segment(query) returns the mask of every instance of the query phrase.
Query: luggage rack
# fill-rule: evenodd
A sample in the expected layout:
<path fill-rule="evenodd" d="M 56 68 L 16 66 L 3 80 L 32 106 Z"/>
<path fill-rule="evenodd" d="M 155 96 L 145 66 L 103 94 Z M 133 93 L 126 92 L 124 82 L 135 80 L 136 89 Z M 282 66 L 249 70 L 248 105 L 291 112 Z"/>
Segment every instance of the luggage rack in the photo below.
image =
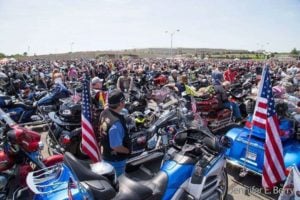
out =
<path fill-rule="evenodd" d="M 62 163 L 61 163 L 43 169 L 34 171 L 29 173 L 26 179 L 27 185 L 30 189 L 30 190 L 36 194 L 48 194 L 63 190 L 65 190 L 68 186 L 69 179 L 64 178 L 64 174 L 67 173 L 62 165 Z"/>

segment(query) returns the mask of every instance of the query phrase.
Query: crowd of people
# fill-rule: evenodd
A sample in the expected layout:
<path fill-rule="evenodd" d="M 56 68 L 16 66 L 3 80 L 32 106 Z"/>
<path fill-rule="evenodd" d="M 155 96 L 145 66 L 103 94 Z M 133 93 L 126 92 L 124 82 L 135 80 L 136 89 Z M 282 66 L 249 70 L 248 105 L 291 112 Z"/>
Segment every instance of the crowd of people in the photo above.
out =
<path fill-rule="evenodd" d="M 99 130 L 94 131 L 100 135 L 103 149 L 102 155 L 104 160 L 112 164 L 116 169 L 118 176 L 124 172 L 126 162 L 125 161 L 130 152 L 128 144 L 128 134 L 123 116 L 120 114 L 125 105 L 125 95 L 123 94 L 135 89 L 135 79 L 144 77 L 148 74 L 160 75 L 164 75 L 168 78 L 163 86 L 173 88 L 180 96 L 196 81 L 208 80 L 213 87 L 221 107 L 231 109 L 237 122 L 242 120 L 241 113 L 237 104 L 228 100 L 227 91 L 230 85 L 235 83 L 244 72 L 249 72 L 256 75 L 257 84 L 259 81 L 265 61 L 256 61 L 242 60 L 238 61 L 226 60 L 195 60 L 189 59 L 185 60 L 149 59 L 140 59 L 92 60 L 80 59 L 81 60 L 58 61 L 35 60 L 33 61 L 21 61 L 3 64 L 1 65 L 1 72 L 14 79 L 20 79 L 26 82 L 31 81 L 40 88 L 49 89 L 55 85 L 60 85 L 59 89 L 67 87 L 67 82 L 77 81 L 81 80 L 85 76 L 90 77 L 94 101 L 101 104 L 106 107 L 99 117 Z M 294 103 L 294 111 L 300 114 L 299 101 L 300 73 L 300 62 L 291 61 L 289 62 L 282 62 L 273 60 L 268 62 L 274 77 L 280 80 L 287 80 L 274 90 L 275 95 L 279 95 L 280 98 L 293 99 Z M 107 83 L 114 79 L 116 82 L 116 89 L 107 93 L 106 92 L 109 88 Z M 26 89 L 28 85 L 24 84 L 21 89 Z M 197 95 L 199 91 L 194 91 L 193 94 Z"/>

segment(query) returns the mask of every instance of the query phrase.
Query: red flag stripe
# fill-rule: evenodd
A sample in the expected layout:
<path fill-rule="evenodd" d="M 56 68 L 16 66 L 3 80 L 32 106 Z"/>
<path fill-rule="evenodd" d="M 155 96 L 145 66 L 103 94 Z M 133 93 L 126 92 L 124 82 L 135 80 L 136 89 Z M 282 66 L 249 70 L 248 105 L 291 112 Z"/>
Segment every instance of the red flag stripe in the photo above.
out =
<path fill-rule="evenodd" d="M 267 170 L 269 174 L 270 171 L 271 173 L 272 171 L 273 175 L 276 179 L 273 181 L 271 182 L 277 181 L 275 180 L 280 180 L 281 178 L 279 173 L 273 161 L 274 158 L 271 155 L 269 150 L 268 145 L 265 145 L 265 154 L 266 154 L 265 158 L 267 162 L 263 165 L 267 165 L 271 170 Z M 273 176 L 268 176 L 271 177 Z"/>
<path fill-rule="evenodd" d="M 89 132 L 89 130 L 84 127 L 86 125 L 81 125 L 83 126 L 82 131 L 84 137 L 85 135 L 88 139 L 89 140 L 95 144 L 96 144 L 95 138 L 92 134 L 91 136 L 91 132 Z"/>
<path fill-rule="evenodd" d="M 257 122 L 258 121 L 253 121 L 253 126 L 256 126 L 260 128 L 265 129 L 265 124 Z"/>
<path fill-rule="evenodd" d="M 261 108 L 262 107 L 257 107 L 255 111 L 255 113 L 259 113 L 258 112 L 263 114 L 267 114 L 267 109 Z"/>
<path fill-rule="evenodd" d="M 82 137 L 85 142 L 89 144 L 89 146 L 96 148 L 97 148 L 97 144 L 95 144 L 95 142 L 91 139 L 94 139 L 89 136 L 91 135 L 84 134 Z"/>
<path fill-rule="evenodd" d="M 88 120 L 83 117 L 82 118 L 82 126 L 84 127 L 81 127 L 88 131 L 88 133 L 93 133 L 94 136 L 94 131 L 92 126 L 88 121 Z"/>
<path fill-rule="evenodd" d="M 91 132 L 91 128 L 90 130 L 87 125 L 84 123 L 82 123 L 82 138 L 86 141 L 88 142 L 93 146 L 98 148 L 94 135 L 90 133 L 92 133 L 93 133 L 93 131 Z M 84 122 L 84 119 L 83 120 Z"/>
<path fill-rule="evenodd" d="M 259 101 L 258 103 L 258 107 L 266 110 L 267 108 L 267 102 L 265 102 Z M 265 98 L 260 98 L 260 100 L 263 99 Z"/>
<path fill-rule="evenodd" d="M 266 119 L 261 118 L 257 116 L 255 116 L 252 118 L 254 119 L 252 120 L 265 125 L 266 123 Z"/>
<path fill-rule="evenodd" d="M 86 151 L 84 152 L 88 152 L 87 153 L 92 159 L 93 160 L 98 160 L 98 156 L 99 156 L 97 151 L 95 151 L 95 147 L 90 146 L 89 143 L 84 140 L 82 140 L 82 149 Z"/>
<path fill-rule="evenodd" d="M 257 101 L 263 103 L 267 105 L 268 101 L 267 98 L 266 98 L 259 96 L 258 95 Z"/>
<path fill-rule="evenodd" d="M 274 149 L 275 153 L 281 153 L 283 152 L 282 148 L 278 147 L 277 143 L 281 142 L 280 138 L 273 135 L 276 134 L 274 133 L 279 134 L 279 130 L 275 127 L 272 125 L 270 124 L 273 124 L 273 120 L 271 119 L 270 119 L 268 124 L 267 125 L 267 132 L 271 134 L 268 135 L 271 142 L 271 144 L 275 145 L 276 144 L 275 148 Z M 282 164 L 284 163 L 279 163 Z"/>
<path fill-rule="evenodd" d="M 277 157 L 281 168 L 283 173 L 285 173 L 284 167 L 284 163 L 283 158 L 282 156 L 278 156 L 278 155 L 282 155 L 283 151 L 282 148 L 281 148 L 277 145 L 282 142 L 281 141 L 279 137 L 274 137 L 275 132 L 278 136 L 279 134 L 278 130 L 275 129 L 278 129 L 271 124 L 273 124 L 273 120 L 271 119 L 270 118 L 269 123 L 267 123 L 267 132 L 271 134 L 268 134 L 273 150 L 272 148 L 273 152 L 275 152 L 275 156 Z"/>
<path fill-rule="evenodd" d="M 86 137 L 84 138 L 92 143 L 92 144 L 97 145 L 97 144 L 94 137 L 92 137 L 94 136 L 89 133 L 91 132 L 89 132 L 85 129 L 83 127 L 82 132 L 82 137 Z"/>
<path fill-rule="evenodd" d="M 97 161 L 95 162 L 99 161 L 98 156 L 99 158 L 99 153 L 94 149 L 96 149 L 95 145 L 94 147 L 90 145 L 89 144 L 86 140 L 83 139 L 82 142 L 82 151 L 83 149 L 85 153 L 89 155 L 89 157 L 91 157 L 93 161 Z"/>
<path fill-rule="evenodd" d="M 267 173 L 263 173 L 262 182 L 263 187 L 266 188 L 272 188 L 274 185 L 270 179 Z"/>
<path fill-rule="evenodd" d="M 267 113 L 256 112 L 255 115 L 254 119 L 259 118 L 258 122 L 259 121 L 262 122 L 266 122 L 267 114 Z M 260 121 L 261 120 L 263 121 Z"/>

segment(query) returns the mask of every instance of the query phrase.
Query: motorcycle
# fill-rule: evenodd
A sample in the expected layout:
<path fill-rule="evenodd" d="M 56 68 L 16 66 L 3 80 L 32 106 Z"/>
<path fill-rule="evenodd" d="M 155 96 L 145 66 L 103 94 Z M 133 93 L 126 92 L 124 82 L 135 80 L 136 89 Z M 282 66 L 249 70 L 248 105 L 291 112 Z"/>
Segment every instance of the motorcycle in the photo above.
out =
<path fill-rule="evenodd" d="M 2 95 L 0 95 L 0 106 L 5 112 L 9 114 L 11 118 L 19 124 L 26 125 L 26 124 L 35 125 L 45 123 L 45 118 L 41 112 L 38 112 L 37 107 L 33 106 L 31 101 L 19 101 L 12 96 Z"/>
<path fill-rule="evenodd" d="M 144 111 L 147 106 L 147 102 L 146 97 L 142 92 L 133 90 L 131 91 L 129 91 L 128 97 L 126 102 L 125 103 L 125 108 L 129 111 L 127 112 L 132 113 L 136 111 L 144 112 Z"/>
<path fill-rule="evenodd" d="M 198 97 L 194 97 L 196 102 L 196 108 L 198 113 L 200 113 L 200 114 L 208 128 L 214 133 L 216 133 L 234 124 L 232 113 L 232 110 L 220 108 L 220 105 L 218 100 L 215 96 L 207 95 L 206 95 Z"/>
<path fill-rule="evenodd" d="M 186 102 L 182 100 L 178 103 L 172 106 L 164 108 L 163 104 L 160 106 L 162 111 L 156 111 L 159 112 L 159 117 L 146 129 L 138 129 L 134 120 L 128 120 L 134 124 L 128 124 L 129 134 L 131 141 L 131 155 L 127 162 L 127 168 L 132 168 L 134 169 L 144 163 L 149 161 L 161 158 L 164 154 L 166 150 L 170 145 L 175 132 L 182 130 L 194 124 L 198 124 L 198 126 L 203 125 L 194 120 L 193 114 L 186 109 L 184 105 Z"/>
<path fill-rule="evenodd" d="M 41 152 L 43 148 L 43 144 L 41 141 L 41 135 L 36 132 L 29 130 L 18 125 L 0 108 L 0 117 L 2 126 L 0 129 L 0 136 L 1 140 L 0 149 L 0 178 L 1 182 L 0 187 L 0 199 L 4 199 L 11 198 L 21 187 L 26 185 L 25 178 L 27 174 L 31 171 L 48 167 L 62 161 L 62 155 L 53 156 L 43 159 Z"/>
<path fill-rule="evenodd" d="M 21 100 L 17 100 L 14 96 L 0 95 L 0 107 L 4 109 L 8 113 L 9 113 L 13 120 L 20 124 L 26 124 L 30 123 L 30 125 L 36 125 L 45 123 L 47 120 L 47 115 L 49 112 L 57 109 L 58 100 L 61 98 L 67 97 L 71 94 L 65 87 L 57 83 L 54 88 L 47 94 L 44 92 L 34 94 L 34 99 L 30 100 L 23 99 L 21 94 L 17 97 Z M 35 100 L 35 102 L 32 101 Z"/>
<path fill-rule="evenodd" d="M 142 181 L 137 177 L 132 178 L 123 173 L 117 180 L 112 174 L 111 166 L 102 167 L 102 170 L 96 170 L 77 159 L 70 153 L 64 154 L 64 163 L 47 169 L 29 173 L 26 180 L 29 187 L 33 194 L 32 199 L 36 200 L 49 199 L 124 199 L 192 199 L 226 199 L 228 187 L 228 182 L 227 173 L 225 169 L 225 162 L 224 149 L 230 145 L 230 141 L 225 138 L 217 138 L 210 134 L 205 133 L 200 130 L 191 129 L 176 133 L 174 140 L 174 147 L 168 151 L 168 158 L 164 160 L 158 173 L 151 180 Z"/>
<path fill-rule="evenodd" d="M 255 126 L 254 125 L 252 129 L 252 115 L 254 108 L 255 102 L 252 110 L 244 127 L 236 127 L 229 130 L 225 135 L 232 139 L 232 144 L 231 148 L 227 150 L 226 155 L 228 163 L 235 166 L 238 166 L 241 170 L 240 176 L 246 176 L 250 172 L 255 174 L 262 175 L 263 168 L 265 139 L 266 135 L 265 130 Z M 287 105 L 283 108 L 278 104 L 275 106 L 279 121 L 279 129 L 283 150 L 283 156 L 285 167 L 286 169 L 294 165 L 300 168 L 300 159 L 299 155 L 300 151 L 300 142 L 299 140 L 300 130 L 297 126 L 297 123 L 295 119 L 287 117 L 283 114 L 287 112 Z"/>
<path fill-rule="evenodd" d="M 239 82 L 231 85 L 228 91 L 229 100 L 236 103 L 239 107 L 241 114 L 243 118 L 247 117 L 246 106 L 245 101 L 249 100 L 248 96 L 252 93 L 251 92 L 252 86 L 251 79 L 245 79 L 247 80 L 242 79 Z"/>
<path fill-rule="evenodd" d="M 51 121 L 48 132 L 46 140 L 48 145 L 49 151 L 55 154 L 61 154 L 68 151 L 81 158 L 85 158 L 87 156 L 82 153 L 81 148 L 81 102 L 74 102 L 71 97 L 60 101 L 63 103 L 61 104 L 58 112 L 50 112 L 48 116 Z"/>

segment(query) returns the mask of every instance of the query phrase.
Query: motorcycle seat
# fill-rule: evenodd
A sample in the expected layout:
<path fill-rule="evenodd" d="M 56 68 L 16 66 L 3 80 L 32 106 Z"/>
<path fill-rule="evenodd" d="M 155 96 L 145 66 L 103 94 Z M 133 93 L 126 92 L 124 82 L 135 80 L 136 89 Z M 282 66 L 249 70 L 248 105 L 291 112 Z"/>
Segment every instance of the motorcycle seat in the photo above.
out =
<path fill-rule="evenodd" d="M 95 173 L 90 169 L 89 164 L 88 162 L 77 159 L 75 156 L 68 152 L 67 151 L 64 155 L 64 157 L 63 161 L 76 175 L 79 180 L 80 181 L 99 180 L 103 180 L 109 182 L 109 180 L 105 177 L 99 174 Z"/>
<path fill-rule="evenodd" d="M 162 197 L 164 193 L 167 186 L 167 183 L 168 179 L 167 174 L 163 172 L 159 172 L 155 177 L 149 180 L 145 181 L 136 181 L 132 179 L 125 175 L 125 174 L 119 177 L 119 192 L 115 198 L 113 199 L 120 200 L 124 200 L 133 199 L 137 200 L 142 199 L 158 199 L 156 200 L 162 199 Z"/>
<path fill-rule="evenodd" d="M 85 181 L 81 182 L 82 185 L 93 194 L 94 199 L 113 199 L 114 196 L 115 198 L 116 192 L 112 186 L 106 181 L 100 180 L 88 180 L 90 181 Z"/>

